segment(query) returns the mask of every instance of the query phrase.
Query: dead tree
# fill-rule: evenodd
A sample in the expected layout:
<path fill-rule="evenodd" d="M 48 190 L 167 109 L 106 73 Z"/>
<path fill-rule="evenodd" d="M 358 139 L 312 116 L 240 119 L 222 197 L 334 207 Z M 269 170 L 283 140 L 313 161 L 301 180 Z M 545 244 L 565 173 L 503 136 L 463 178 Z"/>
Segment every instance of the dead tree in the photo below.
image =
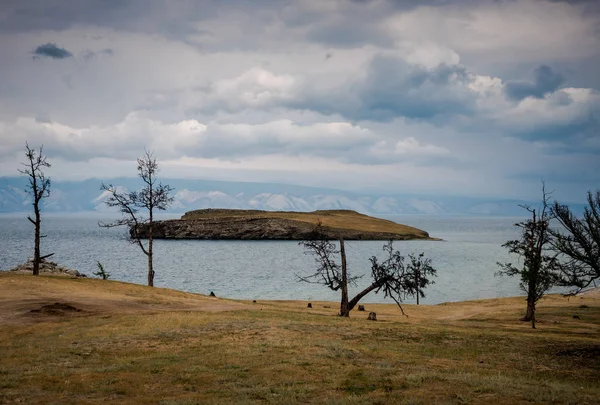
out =
<path fill-rule="evenodd" d="M 561 265 L 562 285 L 577 287 L 572 293 L 576 293 L 587 287 L 600 277 L 600 190 L 594 194 L 589 190 L 587 199 L 588 204 L 585 208 L 582 219 L 577 217 L 571 212 L 568 206 L 555 202 L 551 209 L 553 215 L 564 229 L 553 229 L 552 233 L 554 237 L 553 248 L 563 259 Z"/>
<path fill-rule="evenodd" d="M 111 184 L 106 185 L 102 182 L 101 189 L 110 193 L 104 203 L 109 207 L 116 207 L 122 215 L 121 219 L 108 223 L 98 223 L 102 227 L 128 226 L 130 241 L 138 245 L 147 257 L 148 265 L 148 286 L 153 286 L 155 273 L 153 266 L 153 224 L 156 211 L 166 210 L 173 200 L 169 193 L 173 190 L 170 186 L 157 183 L 156 176 L 159 168 L 153 153 L 146 150 L 143 157 L 137 159 L 138 176 L 142 179 L 143 187 L 138 191 L 121 191 Z M 142 226 L 147 230 L 147 234 L 139 234 Z M 146 245 L 141 241 L 146 236 L 148 241 Z M 147 217 L 140 214 L 140 210 L 147 213 Z"/>
<path fill-rule="evenodd" d="M 423 290 L 429 282 L 428 276 L 435 275 L 435 270 L 430 265 L 430 260 L 425 267 L 422 254 L 414 258 L 420 267 L 422 276 L 417 283 L 414 278 L 415 273 L 412 264 L 405 265 L 403 256 L 397 251 L 393 251 L 393 241 L 389 241 L 383 248 L 387 255 L 386 259 L 381 262 L 374 256 L 370 258 L 372 283 L 349 300 L 348 286 L 355 286 L 360 276 L 352 276 L 348 274 L 344 240 L 339 238 L 339 251 L 336 244 L 327 239 L 319 223 L 313 233 L 314 238 L 300 243 L 306 248 L 305 253 L 313 255 L 318 266 L 316 271 L 312 274 L 307 276 L 297 276 L 300 281 L 324 285 L 332 290 L 341 292 L 340 310 L 339 316 L 348 317 L 352 309 L 358 304 L 360 300 L 372 291 L 376 293 L 383 291 L 384 297 L 393 299 L 404 314 L 401 303 L 405 298 L 414 296 Z M 336 261 L 335 257 L 340 254 L 340 266 Z"/>
<path fill-rule="evenodd" d="M 27 162 L 23 163 L 24 169 L 18 169 L 21 174 L 28 176 L 29 180 L 29 184 L 25 191 L 31 195 L 33 200 L 32 204 L 34 209 L 34 218 L 28 215 L 27 219 L 34 225 L 35 230 L 34 245 L 33 268 L 33 275 L 39 275 L 40 264 L 42 260 L 53 255 L 54 253 L 42 256 L 40 252 L 40 239 L 46 235 L 41 235 L 41 204 L 42 200 L 50 195 L 51 180 L 45 176 L 43 169 L 51 166 L 47 161 L 43 153 L 43 145 L 37 152 L 29 147 L 28 143 L 26 143 L 26 154 Z"/>
<path fill-rule="evenodd" d="M 535 330 L 535 318 L 536 304 L 549 289 L 558 284 L 560 279 L 559 270 L 559 263 L 556 255 L 551 251 L 552 236 L 550 230 L 551 213 L 548 204 L 549 195 L 543 186 L 542 204 L 540 208 L 536 209 L 527 205 L 521 206 L 530 213 L 531 219 L 514 224 L 521 229 L 521 239 L 508 241 L 503 245 L 510 253 L 518 255 L 523 261 L 522 265 L 516 266 L 511 263 L 497 263 L 502 269 L 495 275 L 521 276 L 520 288 L 527 294 L 527 307 L 525 316 L 520 319 L 524 321 L 530 321 Z"/>

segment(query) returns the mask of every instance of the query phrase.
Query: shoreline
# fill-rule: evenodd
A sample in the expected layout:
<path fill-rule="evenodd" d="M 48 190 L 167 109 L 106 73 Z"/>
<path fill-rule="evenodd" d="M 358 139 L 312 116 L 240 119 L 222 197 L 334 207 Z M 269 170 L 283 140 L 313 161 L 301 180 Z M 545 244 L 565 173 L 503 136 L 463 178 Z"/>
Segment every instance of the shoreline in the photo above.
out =
<path fill-rule="evenodd" d="M 96 277 L 91 277 L 84 274 L 79 276 L 63 272 L 40 272 L 39 277 L 46 277 L 64 279 L 84 279 L 101 281 L 105 281 L 140 287 L 164 290 L 180 293 L 197 295 L 203 297 L 208 297 L 209 293 L 205 294 L 198 292 L 182 290 L 170 287 L 160 286 L 148 287 L 147 285 L 126 281 L 114 279 L 106 280 Z M 289 299 L 269 298 L 265 299 L 255 298 L 233 298 L 216 295 L 216 298 L 226 300 L 237 302 L 251 302 L 255 301 L 266 302 L 311 302 L 328 303 L 334 305 L 339 305 L 339 301 L 331 301 L 319 299 Z M 462 300 L 440 302 L 435 304 L 421 303 L 418 306 L 425 307 L 430 307 L 450 305 L 478 302 L 508 299 L 525 299 L 526 295 L 512 295 L 512 296 L 477 298 Z M 567 299 L 573 297 L 579 297 L 600 298 L 600 286 L 587 289 L 571 296 L 558 293 L 545 294 L 540 300 L 541 303 L 546 297 L 558 297 Z M 33 276 L 29 270 L 6 270 L 0 269 L 0 279 L 4 274 L 8 275 L 12 274 L 22 276 Z M 372 305 L 389 305 L 393 307 L 398 307 L 394 302 L 370 302 L 367 296 L 361 303 Z M 403 302 L 402 305 L 416 306 L 416 303 L 411 303 Z"/>

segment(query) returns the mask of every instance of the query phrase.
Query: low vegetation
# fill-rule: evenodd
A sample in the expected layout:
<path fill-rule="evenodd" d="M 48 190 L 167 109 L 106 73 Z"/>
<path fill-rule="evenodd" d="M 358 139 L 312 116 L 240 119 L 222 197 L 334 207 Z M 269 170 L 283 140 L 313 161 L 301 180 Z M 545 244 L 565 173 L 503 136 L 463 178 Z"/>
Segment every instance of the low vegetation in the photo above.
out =
<path fill-rule="evenodd" d="M 290 403 L 410 404 L 515 403 L 535 403 L 595 404 L 600 396 L 600 296 L 591 294 L 567 298 L 549 294 L 540 300 L 536 331 L 517 319 L 523 308 L 524 297 L 497 299 L 435 305 L 406 305 L 407 319 L 394 304 L 365 304 L 367 313 L 354 313 L 350 319 L 338 317 L 336 304 L 313 301 L 311 310 L 302 301 L 240 302 L 163 289 L 103 280 L 0 273 L 0 403 L 65 404 L 117 403 L 121 404 Z M 366 321 L 368 311 L 377 311 L 377 322 Z"/>

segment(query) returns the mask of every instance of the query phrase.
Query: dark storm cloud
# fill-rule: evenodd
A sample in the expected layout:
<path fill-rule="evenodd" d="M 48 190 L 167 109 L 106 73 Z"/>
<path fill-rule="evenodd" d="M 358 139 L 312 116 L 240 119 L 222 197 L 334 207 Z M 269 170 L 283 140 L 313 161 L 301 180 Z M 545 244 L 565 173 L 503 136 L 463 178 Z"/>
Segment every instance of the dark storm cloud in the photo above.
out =
<path fill-rule="evenodd" d="M 590 147 L 581 143 L 581 139 L 587 139 L 598 136 L 600 126 L 597 117 L 595 119 L 590 113 L 590 116 L 580 118 L 569 122 L 555 123 L 552 125 L 541 122 L 534 127 L 525 129 L 515 128 L 512 135 L 525 140 L 534 141 L 546 141 L 557 142 L 561 145 L 556 145 L 556 149 L 561 152 L 570 152 L 581 153 L 590 151 Z M 598 152 L 598 147 L 595 151 Z"/>
<path fill-rule="evenodd" d="M 561 152 L 572 152 L 581 153 L 590 151 L 590 146 L 581 141 L 585 139 L 597 138 L 600 131 L 600 125 L 599 116 L 600 110 L 596 109 L 596 111 L 590 110 L 588 113 L 574 119 L 563 122 L 546 123 L 540 120 L 536 126 L 523 128 L 515 127 L 512 132 L 511 135 L 530 141 L 541 141 L 558 142 L 555 148 Z M 596 153 L 600 151 L 596 147 Z"/>
<path fill-rule="evenodd" d="M 252 46 L 261 46 L 261 31 L 267 23 L 277 20 L 287 27 L 307 27 L 307 39 L 319 43 L 347 47 L 364 44 L 385 45 L 391 44 L 391 40 L 381 30 L 380 21 L 396 11 L 405 11 L 420 6 L 446 4 L 437 0 L 373 1 L 350 0 L 338 3 L 334 11 L 325 11 L 317 7 L 321 2 L 307 3 L 298 1 L 256 0 L 250 2 L 243 0 L 206 0 L 202 1 L 188 0 L 175 1 L 155 0 L 28 0 L 2 0 L 0 7 L 0 32 L 21 32 L 47 30 L 59 31 L 78 26 L 107 27 L 124 31 L 157 34 L 188 43 L 190 36 L 208 33 L 197 24 L 212 20 L 231 12 L 239 22 L 245 18 L 251 21 L 244 28 L 250 35 L 249 41 L 254 38 L 255 44 L 242 43 L 236 38 L 237 47 Z"/>
<path fill-rule="evenodd" d="M 72 53 L 67 50 L 63 48 L 58 47 L 55 43 L 48 43 L 38 46 L 33 52 L 34 58 L 45 57 L 56 59 L 63 59 L 73 57 Z"/>
<path fill-rule="evenodd" d="M 438 115 L 457 114 L 464 114 L 471 110 L 472 99 L 465 93 L 462 85 L 468 80 L 465 68 L 461 66 L 440 65 L 430 70 L 421 67 L 409 66 L 400 60 L 383 57 L 377 57 L 372 62 L 365 80 L 356 87 L 361 101 L 361 108 L 358 115 L 366 119 L 373 119 L 390 120 L 397 117 L 405 117 L 419 119 L 430 119 Z"/>
<path fill-rule="evenodd" d="M 430 121 L 449 119 L 454 115 L 469 115 L 475 111 L 475 97 L 466 86 L 471 80 L 467 71 L 463 66 L 442 64 L 432 69 L 408 64 L 401 59 L 385 56 L 376 56 L 369 65 L 365 78 L 358 80 L 349 86 L 323 94 L 317 90 L 307 89 L 300 99 L 288 104 L 293 108 L 312 110 L 326 115 L 339 114 L 350 120 L 363 120 L 387 122 L 402 117 L 419 120 Z"/>
<path fill-rule="evenodd" d="M 555 91 L 565 82 L 565 78 L 561 74 L 553 72 L 553 71 L 549 66 L 543 65 L 534 70 L 534 82 L 510 81 L 506 83 L 505 88 L 506 95 L 512 100 L 516 101 L 520 101 L 528 97 L 542 98 L 546 95 Z"/>
<path fill-rule="evenodd" d="M 172 32 L 179 34 L 186 30 L 186 23 L 212 17 L 218 10 L 218 2 L 214 1 L 197 2 L 191 1 L 172 2 L 159 0 L 88 0 L 84 1 L 76 0 L 4 0 L 0 7 L 5 16 L 0 22 L 0 32 L 20 32 L 46 30 L 52 30 L 59 31 L 68 29 L 75 25 L 85 25 L 114 28 L 127 31 L 140 32 Z M 163 17 L 169 15 L 168 20 Z"/>
<path fill-rule="evenodd" d="M 186 31 L 186 22 L 204 20 L 214 17 L 223 9 L 244 10 L 242 9 L 255 10 L 274 5 L 273 0 L 257 0 L 250 3 L 242 0 L 224 2 L 217 0 L 194 1 L 190 0 L 173 1 L 157 0 L 88 0 L 84 1 L 76 0 L 3 0 L 0 9 L 5 16 L 0 22 L 0 32 L 17 32 L 41 30 L 63 30 L 68 29 L 75 25 L 89 25 L 115 28 L 127 31 L 154 32 L 170 31 L 179 32 Z"/>

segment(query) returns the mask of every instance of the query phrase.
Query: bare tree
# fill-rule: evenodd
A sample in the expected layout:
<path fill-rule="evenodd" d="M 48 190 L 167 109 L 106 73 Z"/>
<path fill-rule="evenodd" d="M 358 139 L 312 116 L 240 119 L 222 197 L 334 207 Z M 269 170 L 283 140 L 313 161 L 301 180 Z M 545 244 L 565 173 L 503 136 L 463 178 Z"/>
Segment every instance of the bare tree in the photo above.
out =
<path fill-rule="evenodd" d="M 429 259 L 424 259 L 422 254 L 418 256 L 411 256 L 411 263 L 405 265 L 403 256 L 397 251 L 393 251 L 393 241 L 389 241 L 383 248 L 387 255 L 386 259 L 381 262 L 374 256 L 370 258 L 372 283 L 349 300 L 348 285 L 355 286 L 359 276 L 352 276 L 348 274 L 344 240 L 339 238 L 339 251 L 336 244 L 326 239 L 319 223 L 313 233 L 314 238 L 300 243 L 306 248 L 305 253 L 314 256 L 318 266 L 316 271 L 312 274 L 307 276 L 297 276 L 300 281 L 325 285 L 332 290 L 341 292 L 340 310 L 339 316 L 348 317 L 351 311 L 363 297 L 373 291 L 377 293 L 383 291 L 384 297 L 393 299 L 404 314 L 401 303 L 405 298 L 414 296 L 420 293 L 424 297 L 423 290 L 431 282 L 427 277 L 435 275 L 436 270 L 431 267 Z M 335 257 L 340 254 L 341 266 L 336 262 Z M 414 269 L 416 265 L 419 270 Z M 417 273 L 419 278 L 415 279 Z"/>
<path fill-rule="evenodd" d="M 502 269 L 495 274 L 521 277 L 520 287 L 527 295 L 527 309 L 522 321 L 530 321 L 535 330 L 535 318 L 536 304 L 549 289 L 558 284 L 560 279 L 559 264 L 556 254 L 551 249 L 552 239 L 550 228 L 551 213 L 548 204 L 549 194 L 543 185 L 542 207 L 535 209 L 528 205 L 520 206 L 530 213 L 531 219 L 514 224 L 522 230 L 520 239 L 507 241 L 503 246 L 511 253 L 518 255 L 523 261 L 522 265 L 518 267 L 510 263 L 497 263 Z"/>
<path fill-rule="evenodd" d="M 51 180 L 45 176 L 43 169 L 51 166 L 47 161 L 43 153 L 43 146 L 40 147 L 37 153 L 33 148 L 32 150 L 26 142 L 26 154 L 27 162 L 23 163 L 24 169 L 18 169 L 21 174 L 28 176 L 29 180 L 29 184 L 25 191 L 33 197 L 34 218 L 28 215 L 27 219 L 34 225 L 35 229 L 34 255 L 33 260 L 33 275 L 39 275 L 39 270 L 41 261 L 53 255 L 54 253 L 42 256 L 40 252 L 40 239 L 46 235 L 41 235 L 41 204 L 42 200 L 50 195 Z"/>
<path fill-rule="evenodd" d="M 156 210 L 166 210 L 173 200 L 169 194 L 173 190 L 170 186 L 157 183 L 156 176 L 159 168 L 153 153 L 145 149 L 144 157 L 137 159 L 138 176 L 142 179 L 144 186 L 138 191 L 121 192 L 115 186 L 102 184 L 101 189 L 110 193 L 104 203 L 109 207 L 117 207 L 122 214 L 122 218 L 110 223 L 98 223 L 103 227 L 129 226 L 130 242 L 137 244 L 148 258 L 148 286 L 153 286 L 155 273 L 153 267 L 153 223 Z M 146 225 L 147 233 L 140 234 L 141 225 Z M 145 236 L 148 240 L 147 246 L 141 241 Z M 140 210 L 147 212 L 147 217 L 140 215 Z"/>
<path fill-rule="evenodd" d="M 566 258 L 561 265 L 563 280 L 560 282 L 564 285 L 577 287 L 575 293 L 595 282 L 600 276 L 600 190 L 595 193 L 588 191 L 587 202 L 582 218 L 577 218 L 571 211 L 568 206 L 555 202 L 551 209 L 553 215 L 565 230 L 551 230 L 554 237 L 553 247 L 562 257 Z"/>

